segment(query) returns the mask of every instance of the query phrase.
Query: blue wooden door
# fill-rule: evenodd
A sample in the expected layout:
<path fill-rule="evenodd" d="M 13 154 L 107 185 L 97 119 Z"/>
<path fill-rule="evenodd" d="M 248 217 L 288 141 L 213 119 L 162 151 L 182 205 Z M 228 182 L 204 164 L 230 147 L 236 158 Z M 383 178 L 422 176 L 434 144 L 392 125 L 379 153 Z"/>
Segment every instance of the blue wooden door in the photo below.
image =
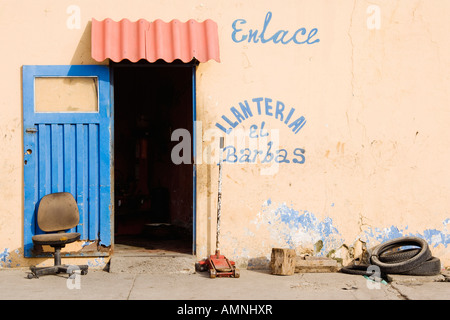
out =
<path fill-rule="evenodd" d="M 82 65 L 76 66 L 23 66 L 23 130 L 24 152 L 24 254 L 26 258 L 39 255 L 33 250 L 32 235 L 42 233 L 37 224 L 37 207 L 41 198 L 49 193 L 60 192 L 70 192 L 76 199 L 80 214 L 79 224 L 70 232 L 79 232 L 85 244 L 97 243 L 97 248 L 108 248 L 111 244 L 111 213 L 112 209 L 111 192 L 111 114 L 109 68 L 105 66 Z M 47 102 L 47 95 L 59 98 L 63 94 L 66 105 L 69 99 L 83 100 L 75 89 L 78 80 L 88 79 L 95 88 L 91 90 L 97 100 L 95 109 L 86 111 L 82 108 L 77 110 L 69 106 L 61 110 L 45 110 L 46 103 L 51 104 L 56 102 Z M 40 84 L 43 79 L 65 83 L 62 88 L 58 86 L 42 89 Z M 44 91 L 44 96 L 37 98 L 38 90 Z M 94 255 L 104 255 L 106 250 L 97 251 Z M 76 252 L 72 255 L 90 255 L 83 252 Z M 38 108 L 38 103 L 44 106 Z"/>

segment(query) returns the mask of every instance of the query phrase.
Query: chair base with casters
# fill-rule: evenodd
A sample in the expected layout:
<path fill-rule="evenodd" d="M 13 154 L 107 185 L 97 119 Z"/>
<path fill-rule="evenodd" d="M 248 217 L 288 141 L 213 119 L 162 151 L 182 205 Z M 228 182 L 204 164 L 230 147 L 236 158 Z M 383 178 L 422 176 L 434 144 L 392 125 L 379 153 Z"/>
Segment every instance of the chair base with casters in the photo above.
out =
<path fill-rule="evenodd" d="M 33 236 L 32 240 L 34 244 L 40 245 L 44 244 L 49 245 L 55 249 L 54 254 L 54 265 L 47 267 L 41 267 L 31 266 L 30 269 L 31 273 L 26 276 L 30 279 L 45 275 L 52 275 L 62 273 L 70 274 L 69 275 L 70 278 L 74 277 L 77 271 L 80 271 L 80 274 L 83 275 L 87 274 L 88 270 L 88 265 L 61 265 L 61 248 L 64 248 L 66 244 L 79 240 L 81 234 L 77 233 L 62 233 L 44 234 Z"/>
<path fill-rule="evenodd" d="M 88 265 L 61 265 L 61 250 L 66 244 L 74 242 L 80 239 L 80 233 L 74 232 L 65 232 L 76 227 L 79 221 L 79 213 L 76 201 L 72 194 L 67 192 L 59 192 L 46 195 L 39 201 L 37 213 L 37 222 L 40 229 L 45 233 L 32 236 L 33 245 L 49 245 L 55 249 L 54 256 L 54 265 L 50 267 L 38 267 L 34 266 L 30 267 L 31 274 L 28 274 L 28 278 L 37 278 L 42 275 L 56 274 L 61 273 L 69 273 L 70 277 L 75 276 L 76 271 L 80 270 L 80 274 L 86 274 L 88 269 Z"/>

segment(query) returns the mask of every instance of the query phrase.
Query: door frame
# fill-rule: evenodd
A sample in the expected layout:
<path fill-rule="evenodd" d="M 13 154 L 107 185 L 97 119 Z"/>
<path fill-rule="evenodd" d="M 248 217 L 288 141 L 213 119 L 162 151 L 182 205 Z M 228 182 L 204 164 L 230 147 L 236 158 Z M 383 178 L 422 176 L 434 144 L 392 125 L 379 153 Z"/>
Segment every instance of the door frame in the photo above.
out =
<path fill-rule="evenodd" d="M 193 200 L 192 205 L 193 209 L 192 216 L 193 220 L 192 233 L 192 254 L 196 255 L 196 244 L 197 200 L 197 191 L 196 160 L 197 150 L 196 141 L 197 137 L 196 126 L 196 70 L 200 62 L 195 59 L 188 63 L 176 61 L 170 63 L 162 61 L 158 61 L 154 63 L 150 63 L 145 61 L 140 61 L 136 63 L 130 62 L 121 62 L 117 63 L 110 60 L 110 78 L 111 110 L 111 147 L 112 161 L 114 158 L 114 112 L 115 108 L 114 91 L 114 72 L 116 68 L 191 68 L 192 99 L 192 122 L 193 120 L 191 141 L 192 147 L 192 154 L 191 158 L 193 169 L 193 193 L 192 191 Z M 114 186 L 115 182 L 114 177 L 114 165 L 111 168 L 111 185 L 112 201 L 115 205 L 114 192 Z M 112 243 L 114 246 L 114 224 L 115 206 L 113 210 L 111 219 L 112 229 Z"/>

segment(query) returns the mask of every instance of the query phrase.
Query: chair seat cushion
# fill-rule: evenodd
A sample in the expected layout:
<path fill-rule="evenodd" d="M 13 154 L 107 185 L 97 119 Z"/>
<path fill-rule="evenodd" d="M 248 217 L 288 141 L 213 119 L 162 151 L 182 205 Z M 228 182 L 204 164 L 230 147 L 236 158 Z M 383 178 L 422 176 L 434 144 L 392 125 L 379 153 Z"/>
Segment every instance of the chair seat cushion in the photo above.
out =
<path fill-rule="evenodd" d="M 46 234 L 41 234 L 33 236 L 32 239 L 35 244 L 47 245 L 51 245 L 55 244 L 58 245 L 70 243 L 80 239 L 80 233 L 48 233 Z"/>

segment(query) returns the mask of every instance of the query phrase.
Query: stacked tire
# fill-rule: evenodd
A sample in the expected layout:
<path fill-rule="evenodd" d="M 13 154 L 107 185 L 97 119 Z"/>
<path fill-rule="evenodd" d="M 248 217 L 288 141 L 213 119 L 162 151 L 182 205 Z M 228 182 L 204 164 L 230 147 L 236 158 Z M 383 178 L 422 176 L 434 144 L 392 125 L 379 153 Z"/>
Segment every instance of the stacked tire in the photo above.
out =
<path fill-rule="evenodd" d="M 427 243 L 424 239 L 416 237 L 403 237 L 397 239 L 391 240 L 381 244 L 373 249 L 370 255 L 370 261 L 371 265 L 378 266 L 382 275 L 391 274 L 413 275 L 420 276 L 428 276 L 440 274 L 441 266 L 440 259 L 433 257 Z M 368 271 L 369 265 L 360 265 L 356 266 L 345 267 L 341 269 L 342 272 L 354 274 L 371 275 Z"/>

